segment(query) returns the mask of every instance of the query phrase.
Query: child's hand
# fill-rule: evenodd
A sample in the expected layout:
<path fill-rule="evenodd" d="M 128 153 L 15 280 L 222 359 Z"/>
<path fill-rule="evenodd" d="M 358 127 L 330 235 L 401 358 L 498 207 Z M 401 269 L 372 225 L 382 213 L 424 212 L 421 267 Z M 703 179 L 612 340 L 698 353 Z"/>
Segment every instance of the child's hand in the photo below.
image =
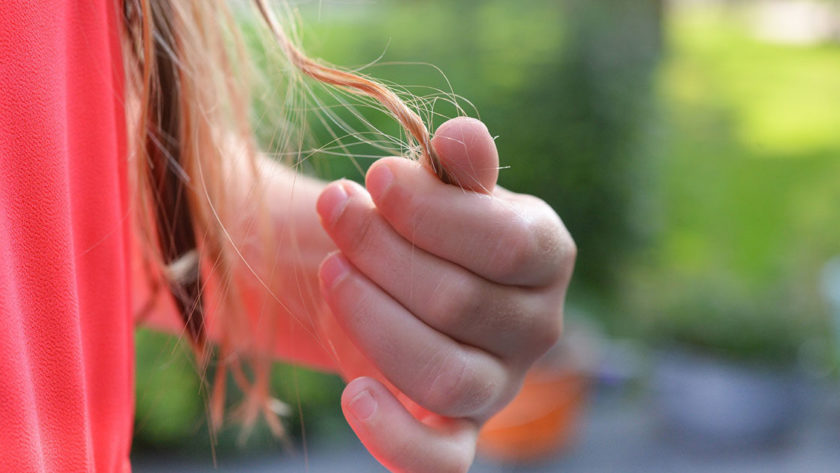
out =
<path fill-rule="evenodd" d="M 495 145 L 485 126 L 477 120 L 460 118 L 445 123 L 432 141 L 447 171 L 463 188 L 442 183 L 426 166 L 399 158 L 381 159 L 368 171 L 365 188 L 347 181 L 333 182 L 323 191 L 317 205 L 324 227 L 340 250 L 324 260 L 320 272 L 322 294 L 341 328 L 389 387 L 369 377 L 356 378 L 346 388 L 341 402 L 348 422 L 372 454 L 394 472 L 464 472 L 473 461 L 478 427 L 514 397 L 529 366 L 559 339 L 562 329 L 562 306 L 577 248 L 556 214 L 542 200 L 497 188 L 498 158 Z M 407 398 L 429 411 L 423 415 Z"/>

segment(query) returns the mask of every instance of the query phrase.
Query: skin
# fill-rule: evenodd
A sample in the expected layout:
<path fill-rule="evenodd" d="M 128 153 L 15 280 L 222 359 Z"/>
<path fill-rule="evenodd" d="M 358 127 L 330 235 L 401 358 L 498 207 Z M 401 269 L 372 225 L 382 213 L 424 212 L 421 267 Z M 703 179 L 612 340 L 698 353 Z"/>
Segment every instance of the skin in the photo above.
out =
<path fill-rule="evenodd" d="M 559 339 L 562 329 L 562 306 L 577 249 L 554 210 L 538 199 L 513 193 L 496 186 L 499 164 L 495 144 L 485 126 L 476 120 L 461 118 L 444 123 L 432 141 L 445 167 L 463 188 L 441 183 L 427 166 L 399 158 L 384 158 L 373 165 L 366 176 L 366 189 L 348 181 L 331 182 L 321 193 L 316 206 L 323 227 L 338 248 L 322 262 L 319 273 L 321 292 L 339 326 L 381 376 L 356 378 L 349 383 L 342 396 L 342 407 L 348 422 L 371 453 L 393 472 L 463 472 L 472 464 L 478 430 L 482 423 L 509 402 L 518 390 L 528 367 Z M 413 415 L 399 400 L 403 396 L 426 409 L 422 415 Z M 393 386 L 390 390 L 376 378 L 383 378 Z"/>
<path fill-rule="evenodd" d="M 319 368 L 338 371 L 349 381 L 340 400 L 347 421 L 369 451 L 390 471 L 413 473 L 467 472 L 473 460 L 479 427 L 514 398 L 529 367 L 558 340 L 562 332 L 562 309 L 577 250 L 556 212 L 533 196 L 512 193 L 496 185 L 499 161 L 494 141 L 484 124 L 474 119 L 458 118 L 441 125 L 432 142 L 442 162 L 458 186 L 442 183 L 426 165 L 400 158 L 383 158 L 370 167 L 364 187 L 346 180 L 328 183 L 297 177 L 270 161 L 262 164 L 262 175 L 268 179 L 268 198 L 277 228 L 294 228 L 297 245 L 278 244 L 296 256 L 276 254 L 275 261 L 297 261 L 296 271 L 321 291 L 292 291 L 287 283 L 276 290 L 290 306 L 299 307 L 301 316 L 280 320 L 276 355 Z"/>

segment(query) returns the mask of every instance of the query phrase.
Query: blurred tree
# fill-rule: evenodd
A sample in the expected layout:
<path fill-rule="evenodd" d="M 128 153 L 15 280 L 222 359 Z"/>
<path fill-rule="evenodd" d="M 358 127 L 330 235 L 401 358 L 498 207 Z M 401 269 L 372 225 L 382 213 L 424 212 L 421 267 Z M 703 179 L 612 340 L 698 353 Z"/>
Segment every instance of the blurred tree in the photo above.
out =
<path fill-rule="evenodd" d="M 542 70 L 535 70 L 535 82 L 503 112 L 511 116 L 526 116 L 528 120 L 508 120 L 506 133 L 516 135 L 518 143 L 527 143 L 529 156 L 511 170 L 502 173 L 503 184 L 533 192 L 546 200 L 560 213 L 579 246 L 579 257 L 575 276 L 576 284 L 601 296 L 610 295 L 627 254 L 645 235 L 647 223 L 638 217 L 651 183 L 651 160 L 648 137 L 655 114 L 653 95 L 654 74 L 662 47 L 662 2 L 658 0 L 571 0 L 565 2 L 567 38 L 561 59 Z M 515 155 L 516 151 L 509 149 L 507 155 Z"/>
<path fill-rule="evenodd" d="M 754 28 L 755 17 L 741 4 L 686 2 L 668 13 L 669 53 L 657 83 L 663 104 L 661 152 L 668 158 L 659 161 L 661 227 L 656 232 L 654 245 L 633 264 L 622 299 L 651 340 L 664 345 L 677 344 L 732 359 L 759 361 L 776 365 L 795 364 L 810 358 L 808 370 L 823 371 L 830 355 L 826 311 L 819 291 L 819 272 L 826 260 L 840 251 L 840 226 L 836 217 L 840 168 L 840 113 L 830 105 L 840 97 L 837 45 L 787 45 L 768 40 Z"/>

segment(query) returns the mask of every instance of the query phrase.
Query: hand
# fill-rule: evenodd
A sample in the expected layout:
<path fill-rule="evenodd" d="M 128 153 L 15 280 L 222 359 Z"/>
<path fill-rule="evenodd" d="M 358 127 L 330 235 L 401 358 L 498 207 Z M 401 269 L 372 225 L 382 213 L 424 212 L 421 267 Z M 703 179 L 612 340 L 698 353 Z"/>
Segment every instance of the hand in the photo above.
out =
<path fill-rule="evenodd" d="M 443 164 L 460 187 L 441 183 L 427 166 L 399 158 L 385 158 L 374 164 L 367 174 L 366 189 L 349 181 L 333 182 L 320 195 L 317 207 L 323 225 L 339 250 L 326 258 L 320 269 L 321 292 L 338 325 L 363 356 L 365 367 L 345 366 L 345 373 L 369 373 L 372 377 L 356 377 L 345 389 L 341 403 L 348 422 L 371 453 L 391 471 L 416 473 L 465 472 L 473 461 L 478 428 L 515 396 L 530 365 L 559 339 L 562 329 L 562 308 L 576 253 L 575 245 L 555 212 L 543 200 L 497 188 L 498 160 L 495 144 L 484 124 L 474 119 L 458 118 L 441 125 L 432 142 Z"/>

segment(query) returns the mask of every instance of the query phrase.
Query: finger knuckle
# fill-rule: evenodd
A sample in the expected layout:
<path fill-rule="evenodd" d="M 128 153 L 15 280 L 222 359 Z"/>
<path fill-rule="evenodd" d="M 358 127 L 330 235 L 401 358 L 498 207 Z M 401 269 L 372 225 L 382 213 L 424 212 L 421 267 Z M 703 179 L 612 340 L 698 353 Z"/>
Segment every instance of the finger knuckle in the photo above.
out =
<path fill-rule="evenodd" d="M 532 262 L 534 245 L 533 236 L 529 224 L 520 217 L 513 218 L 498 238 L 494 258 L 492 262 L 494 279 L 505 282 L 516 281 Z"/>
<path fill-rule="evenodd" d="M 506 318 L 508 326 L 500 326 L 502 332 L 508 333 L 511 346 L 516 347 L 515 351 L 509 352 L 509 356 L 518 360 L 533 361 L 554 346 L 562 336 L 563 329 L 562 322 L 562 307 L 555 304 L 554 297 L 539 296 L 539 297 L 527 299 L 519 304 L 512 316 Z"/>
<path fill-rule="evenodd" d="M 443 414 L 450 414 L 463 383 L 463 378 L 467 369 L 465 360 L 461 357 L 456 355 L 438 356 L 430 361 L 427 388 L 425 394 L 425 402 L 430 408 Z"/>
<path fill-rule="evenodd" d="M 450 275 L 441 278 L 429 302 L 429 311 L 432 319 L 430 322 L 438 328 L 444 330 L 451 330 L 460 326 L 465 318 L 478 312 L 481 299 L 481 291 L 478 284 L 471 277 L 460 274 Z"/>
<path fill-rule="evenodd" d="M 419 237 L 427 236 L 436 233 L 441 230 L 438 210 L 421 196 L 414 196 L 406 206 L 404 228 Z"/>
<path fill-rule="evenodd" d="M 564 230 L 564 237 L 563 239 L 565 243 L 565 261 L 569 264 L 574 264 L 577 259 L 578 252 L 578 248 L 576 243 L 568 232 Z"/>
<path fill-rule="evenodd" d="M 571 235 L 557 214 L 552 211 L 547 218 L 549 219 L 546 232 L 551 234 L 551 239 L 545 247 L 557 254 L 559 262 L 566 265 L 572 265 L 576 260 L 578 249 L 576 244 Z"/>
<path fill-rule="evenodd" d="M 361 254 L 376 246 L 377 228 L 374 219 L 366 214 L 355 223 L 355 227 L 346 240 L 347 252 L 354 254 Z"/>
<path fill-rule="evenodd" d="M 556 212 L 547 203 L 534 197 L 535 202 L 527 217 L 522 218 L 519 227 L 515 229 L 515 236 L 518 240 L 518 244 L 509 241 L 510 250 L 507 256 L 507 262 L 503 266 L 508 273 L 507 277 L 512 277 L 518 274 L 528 274 L 532 280 L 545 282 L 556 279 L 560 275 L 570 272 L 577 255 L 577 247 Z"/>
<path fill-rule="evenodd" d="M 559 260 L 566 252 L 569 243 L 565 241 L 568 233 L 563 230 L 562 224 L 558 216 L 548 205 L 543 203 L 542 208 L 533 219 L 531 223 L 531 232 L 534 237 L 535 249 L 538 257 L 543 258 L 550 257 L 554 261 Z"/>
<path fill-rule="evenodd" d="M 426 401 L 429 407 L 443 415 L 463 417 L 479 410 L 490 400 L 491 391 L 479 378 L 464 355 L 454 354 L 445 357 L 441 357 L 432 372 L 434 376 L 428 386 Z"/>
<path fill-rule="evenodd" d="M 534 355 L 540 356 L 553 347 L 561 339 L 563 332 L 562 314 L 552 311 L 544 316 L 540 323 L 536 324 L 536 330 L 534 331 L 531 345 L 534 350 Z"/>
<path fill-rule="evenodd" d="M 412 232 L 419 228 L 424 228 L 435 216 L 428 205 L 424 205 L 425 196 L 406 188 L 400 187 L 395 183 L 390 190 L 391 195 L 389 196 L 388 203 L 383 202 L 381 210 L 385 212 L 389 221 L 398 229 L 403 233 Z"/>

